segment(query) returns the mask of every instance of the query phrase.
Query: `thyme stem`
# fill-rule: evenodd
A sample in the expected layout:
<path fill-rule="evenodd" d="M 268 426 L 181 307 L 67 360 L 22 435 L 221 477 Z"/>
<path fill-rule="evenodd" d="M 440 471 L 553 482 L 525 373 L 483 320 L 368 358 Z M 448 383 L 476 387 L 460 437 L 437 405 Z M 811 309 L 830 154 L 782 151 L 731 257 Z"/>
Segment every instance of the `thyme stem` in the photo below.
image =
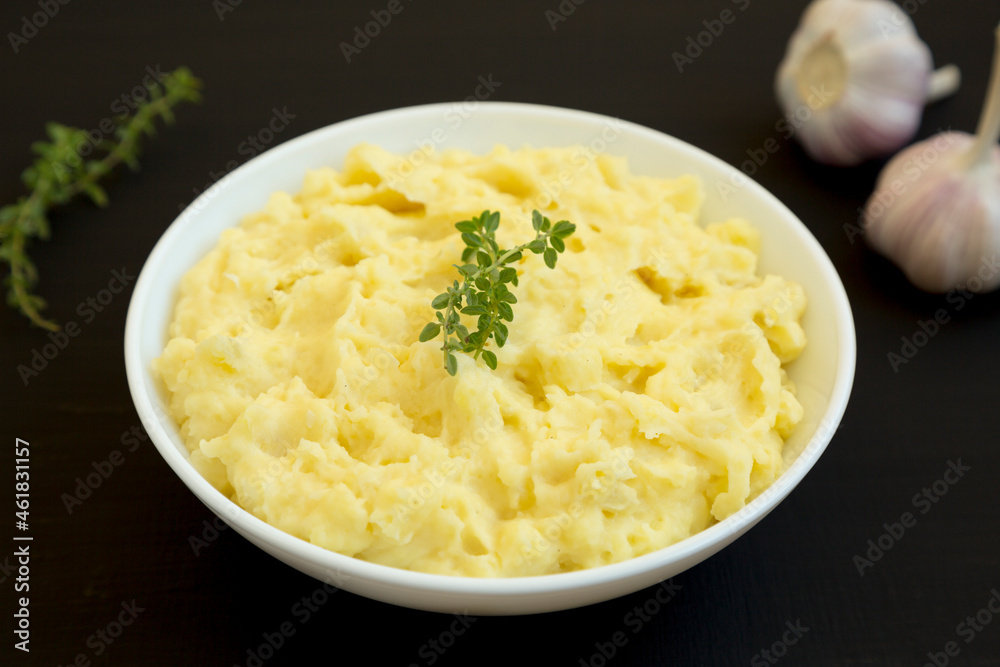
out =
<path fill-rule="evenodd" d="M 494 237 L 499 224 L 499 212 L 484 211 L 480 216 L 455 224 L 466 245 L 461 261 L 468 262 L 475 258 L 476 264 L 455 265 L 463 279 L 462 284 L 457 281 L 430 304 L 436 311 L 436 321 L 425 325 L 418 340 L 425 343 L 444 331 L 442 347 L 445 368 L 452 376 L 457 373 L 456 351 L 468 352 L 477 360 L 481 355 L 488 366 L 495 370 L 497 366 L 497 354 L 485 348 L 489 340 L 494 340 L 499 348 L 503 348 L 509 332 L 505 323 L 513 320 L 512 304 L 518 301 L 506 284 L 518 286 L 517 270 L 506 265 L 521 259 L 525 250 L 542 255 L 547 266 L 554 269 L 558 254 L 566 250 L 563 239 L 575 232 L 575 225 L 566 221 L 554 224 L 535 209 L 531 220 L 537 235 L 533 241 L 507 250 L 500 249 Z M 471 333 L 461 321 L 460 314 L 478 316 L 478 330 Z"/>
<path fill-rule="evenodd" d="M 97 183 L 122 162 L 134 170 L 138 168 L 138 156 L 142 137 L 155 135 L 155 122 L 158 117 L 168 124 L 173 122 L 172 108 L 183 101 L 199 101 L 201 82 L 186 68 L 178 68 L 150 88 L 150 99 L 140 105 L 134 115 L 121 118 L 112 139 L 103 139 L 90 148 L 106 151 L 102 158 L 84 161 L 81 149 L 92 141 L 85 130 L 48 122 L 46 129 L 50 141 L 40 141 L 32 144 L 32 151 L 38 155 L 34 163 L 23 172 L 22 180 L 30 190 L 30 194 L 0 209 L 0 260 L 8 265 L 10 273 L 6 279 L 8 304 L 17 309 L 35 325 L 56 332 L 60 326 L 40 313 L 46 306 L 44 299 L 32 292 L 38 280 L 38 271 L 27 252 L 31 238 L 45 240 L 51 235 L 47 213 L 56 206 L 64 204 L 84 193 L 97 205 L 103 207 L 108 203 L 107 193 Z"/>

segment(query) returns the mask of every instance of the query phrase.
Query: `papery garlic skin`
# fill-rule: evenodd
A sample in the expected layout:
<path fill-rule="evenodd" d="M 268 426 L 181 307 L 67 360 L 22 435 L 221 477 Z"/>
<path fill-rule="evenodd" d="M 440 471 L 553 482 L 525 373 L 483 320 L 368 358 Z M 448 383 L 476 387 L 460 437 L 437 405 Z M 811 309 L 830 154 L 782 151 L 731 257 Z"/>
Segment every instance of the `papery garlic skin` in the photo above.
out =
<path fill-rule="evenodd" d="M 1000 146 L 993 147 L 984 160 L 968 169 L 967 158 L 977 138 L 962 132 L 945 132 L 907 148 L 892 159 L 879 176 L 875 191 L 867 203 L 864 218 L 865 236 L 871 246 L 896 264 L 916 287 L 931 293 L 944 293 L 956 288 L 975 286 L 975 291 L 988 292 L 1000 288 Z"/>
<path fill-rule="evenodd" d="M 887 0 L 815 0 L 807 8 L 790 40 L 786 54 L 777 71 L 776 94 L 786 114 L 800 119 L 808 109 L 809 118 L 800 124 L 796 137 L 810 156 L 823 163 L 842 166 L 856 165 L 868 159 L 887 156 L 906 144 L 916 134 L 930 90 L 933 62 L 929 49 L 919 38 L 912 22 L 899 6 Z"/>

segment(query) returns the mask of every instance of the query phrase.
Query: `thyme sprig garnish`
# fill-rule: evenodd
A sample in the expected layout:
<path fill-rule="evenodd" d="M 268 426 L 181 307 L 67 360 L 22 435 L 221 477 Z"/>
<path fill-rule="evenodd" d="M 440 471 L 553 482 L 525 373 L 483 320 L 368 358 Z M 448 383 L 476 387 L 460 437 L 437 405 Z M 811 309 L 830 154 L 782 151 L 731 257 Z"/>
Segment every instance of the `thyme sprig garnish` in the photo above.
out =
<path fill-rule="evenodd" d="M 500 349 L 505 345 L 509 332 L 505 323 L 513 320 L 512 305 L 518 301 L 507 285 L 518 286 L 517 270 L 509 265 L 520 260 L 525 250 L 542 255 L 545 263 L 550 269 L 555 267 L 558 255 L 565 250 L 564 239 L 575 231 L 575 225 L 565 220 L 554 224 L 537 210 L 532 211 L 532 224 L 537 236 L 531 242 L 509 249 L 501 249 L 494 237 L 500 223 L 500 213 L 487 211 L 476 217 L 455 224 L 466 246 L 462 254 L 463 266 L 455 265 L 462 277 L 461 283 L 457 280 L 444 292 L 435 297 L 431 304 L 436 311 L 436 321 L 426 324 L 419 337 L 420 342 L 428 342 L 444 331 L 442 349 L 446 371 L 453 376 L 457 373 L 456 351 L 472 354 L 474 359 L 482 356 L 486 364 L 495 371 L 497 365 L 497 354 L 484 348 L 491 338 Z M 472 332 L 462 323 L 460 315 L 478 316 L 477 330 Z"/>
<path fill-rule="evenodd" d="M 32 292 L 38 280 L 38 270 L 26 252 L 31 239 L 48 240 L 51 232 L 47 214 L 53 207 L 64 204 L 83 193 L 101 208 L 108 205 L 108 195 L 97 182 L 122 162 L 135 171 L 143 136 L 154 136 L 157 117 L 169 124 L 173 122 L 173 107 L 184 101 L 197 102 L 200 98 L 201 82 L 185 67 L 169 73 L 149 88 L 149 98 L 137 106 L 134 114 L 120 117 L 111 136 L 93 144 L 87 131 L 52 122 L 45 125 L 49 141 L 37 141 L 30 148 L 39 157 L 22 174 L 22 181 L 31 191 L 14 203 L 0 208 L 0 261 L 9 265 L 10 273 L 4 282 L 7 287 L 7 302 L 40 327 L 53 331 L 60 329 L 55 322 L 42 316 L 46 300 Z M 103 153 L 102 157 L 85 160 L 81 150 L 90 145 L 89 153 Z"/>

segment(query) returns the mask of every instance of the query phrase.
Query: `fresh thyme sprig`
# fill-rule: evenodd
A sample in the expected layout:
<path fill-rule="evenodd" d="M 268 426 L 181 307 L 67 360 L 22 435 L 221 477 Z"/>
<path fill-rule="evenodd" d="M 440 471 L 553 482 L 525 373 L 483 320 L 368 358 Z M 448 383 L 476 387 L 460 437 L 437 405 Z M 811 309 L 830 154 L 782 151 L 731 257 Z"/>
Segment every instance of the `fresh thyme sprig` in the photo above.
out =
<path fill-rule="evenodd" d="M 172 108 L 182 101 L 199 101 L 201 82 L 184 67 L 175 70 L 150 87 L 150 98 L 139 106 L 133 115 L 120 118 L 111 138 L 99 140 L 91 149 L 105 154 L 98 159 L 83 160 L 81 149 L 91 141 L 86 131 L 52 122 L 45 126 L 50 141 L 35 142 L 31 147 L 38 157 L 22 174 L 22 180 L 31 192 L 17 201 L 0 209 L 0 260 L 10 266 L 10 274 L 5 280 L 8 304 L 18 309 L 36 325 L 55 332 L 60 328 L 55 322 L 40 315 L 46 301 L 32 292 L 39 278 L 37 269 L 26 252 L 31 238 L 47 240 L 51 234 L 47 213 L 51 208 L 66 203 L 78 195 L 85 194 L 97 205 L 103 207 L 108 203 L 107 193 L 97 182 L 122 162 L 135 171 L 138 167 L 138 156 L 143 135 L 155 135 L 155 121 L 158 117 L 168 124 L 174 122 Z"/>
<path fill-rule="evenodd" d="M 455 265 L 463 279 L 460 284 L 457 279 L 449 289 L 433 299 L 431 306 L 436 310 L 436 321 L 426 325 L 419 336 L 420 342 L 428 342 L 444 332 L 443 350 L 445 368 L 452 377 L 457 373 L 456 351 L 471 353 L 475 359 L 481 355 L 488 366 L 495 371 L 498 360 L 494 352 L 483 348 L 492 338 L 501 349 L 508 339 L 508 329 L 505 323 L 513 320 L 512 304 L 518 301 L 507 285 L 518 286 L 517 270 L 509 265 L 521 259 L 525 250 L 541 255 L 549 268 L 555 268 L 558 255 L 565 250 L 564 239 L 575 231 L 575 225 L 565 220 L 554 224 L 537 210 L 533 210 L 532 223 L 537 235 L 533 241 L 507 250 L 500 248 L 495 239 L 500 220 L 500 213 L 486 210 L 480 216 L 455 224 L 466 245 L 462 255 L 463 266 Z M 460 314 L 478 317 L 478 330 L 471 333 L 461 321 Z"/>

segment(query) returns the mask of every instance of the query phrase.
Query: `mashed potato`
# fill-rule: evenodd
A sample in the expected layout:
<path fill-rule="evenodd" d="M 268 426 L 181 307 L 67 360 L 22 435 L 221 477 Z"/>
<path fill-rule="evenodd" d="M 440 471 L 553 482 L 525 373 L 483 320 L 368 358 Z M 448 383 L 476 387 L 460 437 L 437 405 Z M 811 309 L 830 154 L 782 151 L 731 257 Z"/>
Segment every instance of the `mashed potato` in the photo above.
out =
<path fill-rule="evenodd" d="M 322 169 L 308 173 L 300 194 L 275 193 L 265 207 L 222 235 L 217 246 L 183 278 L 167 347 L 153 366 L 169 391 L 170 405 L 200 473 L 247 510 L 288 533 L 339 553 L 396 567 L 442 574 L 487 577 L 532 575 L 590 568 L 635 557 L 679 541 L 738 511 L 781 474 L 783 441 L 803 415 L 782 365 L 796 358 L 806 342 L 799 322 L 806 298 L 797 283 L 756 273 L 758 233 L 742 218 L 700 224 L 701 184 L 694 178 L 661 179 L 631 175 L 625 160 L 577 148 L 509 150 L 500 146 L 486 156 L 459 151 L 438 152 L 417 166 L 372 145 L 359 145 L 347 155 L 343 170 Z M 439 339 L 419 344 L 419 331 L 434 317 L 430 301 L 454 281 L 463 245 L 453 224 L 488 209 L 502 212 L 498 240 L 506 248 L 534 238 L 529 216 L 534 208 L 578 225 L 554 271 L 530 253 L 517 266 L 520 280 L 508 344 L 497 352 L 498 370 L 461 353 L 455 378 L 444 370 Z"/>

